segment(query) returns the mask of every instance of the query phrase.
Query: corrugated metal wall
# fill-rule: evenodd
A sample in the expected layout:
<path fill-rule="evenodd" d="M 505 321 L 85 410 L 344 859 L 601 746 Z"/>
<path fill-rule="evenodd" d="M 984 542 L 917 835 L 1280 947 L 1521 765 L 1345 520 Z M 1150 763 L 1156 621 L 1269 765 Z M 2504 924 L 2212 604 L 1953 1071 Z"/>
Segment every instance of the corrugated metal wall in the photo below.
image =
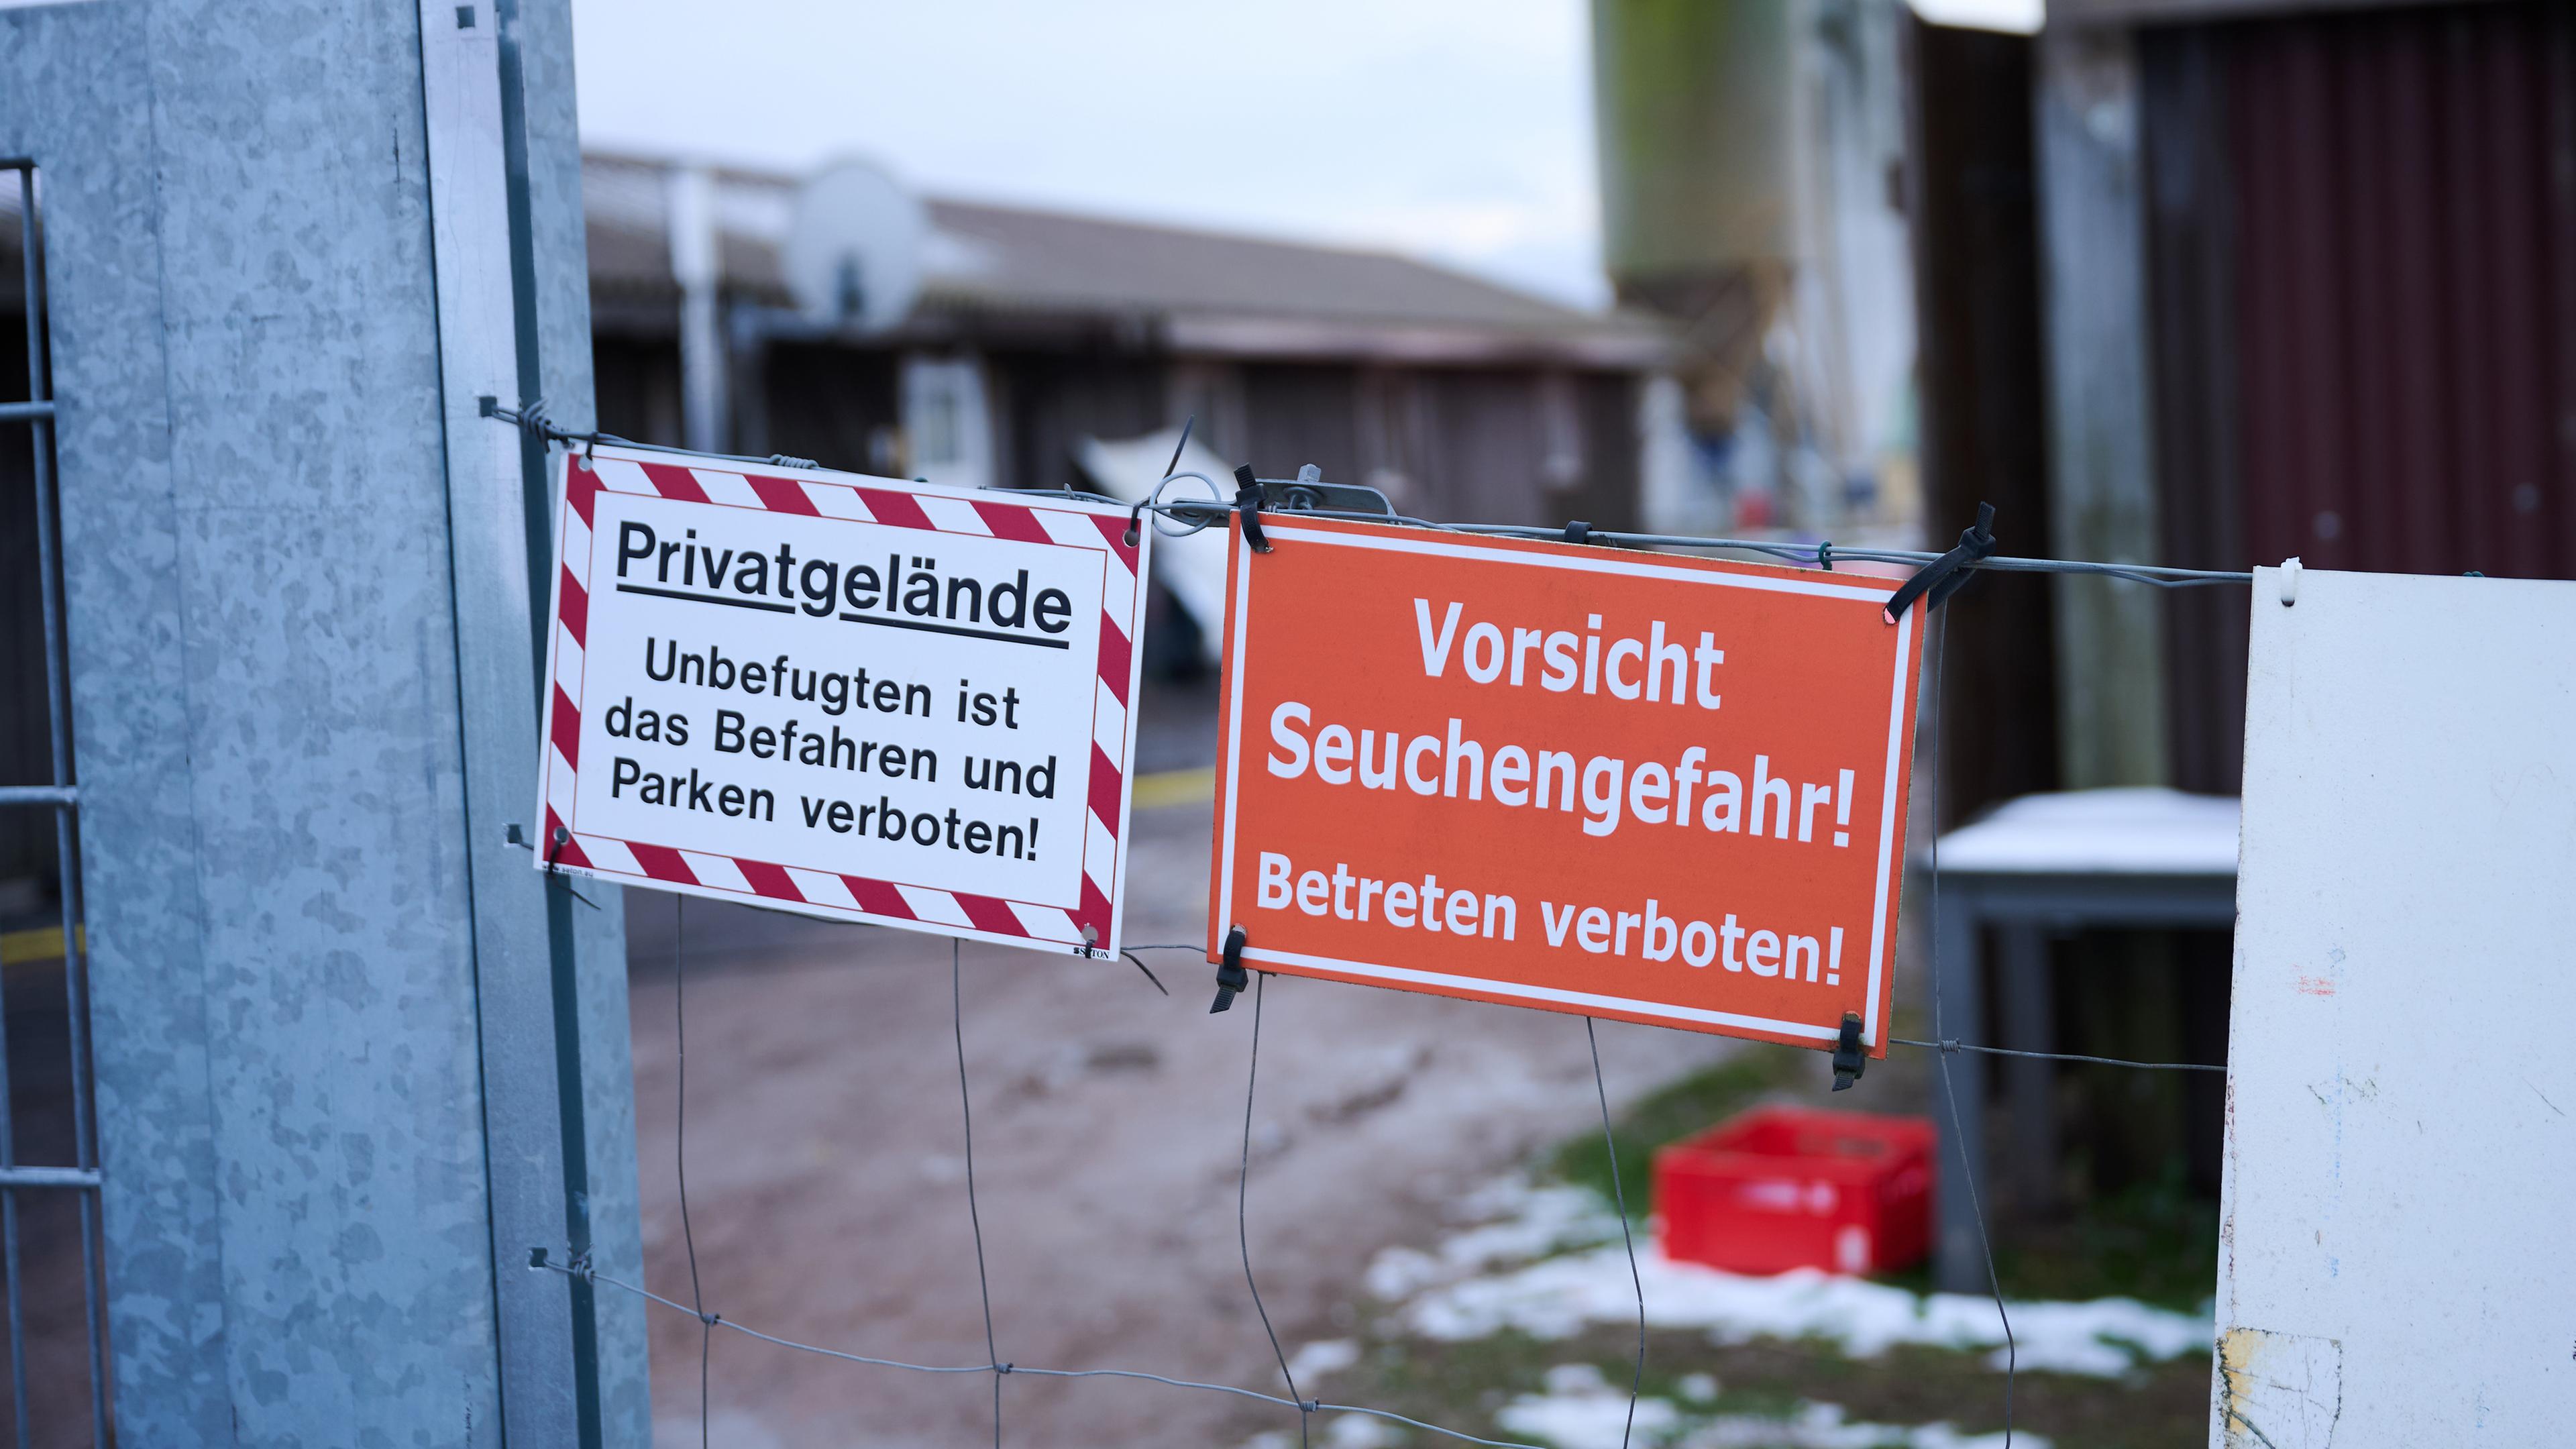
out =
<path fill-rule="evenodd" d="M 2148 31 L 2142 36 L 2163 528 L 2170 562 L 2234 567 L 2296 555 L 2315 568 L 2576 577 L 2576 6 L 2518 2 L 2327 15 Z M 2245 603 L 2213 593 L 2176 600 L 2171 668 L 2177 784 L 2233 791 L 2241 768 Z"/>

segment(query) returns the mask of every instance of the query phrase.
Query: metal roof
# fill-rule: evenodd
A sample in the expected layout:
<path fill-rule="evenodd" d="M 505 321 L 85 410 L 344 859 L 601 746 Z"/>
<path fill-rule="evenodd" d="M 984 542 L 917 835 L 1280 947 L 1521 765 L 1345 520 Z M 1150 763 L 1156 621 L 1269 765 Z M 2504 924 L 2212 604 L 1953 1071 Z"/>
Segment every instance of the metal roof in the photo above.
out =
<path fill-rule="evenodd" d="M 1588 313 L 1406 256 L 929 197 L 922 290 L 911 317 L 886 343 L 976 340 L 1021 343 L 1086 329 L 1185 353 L 1456 363 L 1531 361 L 1615 368 L 1650 367 L 1663 361 L 1670 347 L 1662 324 L 1635 313 Z M 677 294 L 668 245 L 667 161 L 591 153 L 583 159 L 593 301 L 608 324 L 663 328 Z M 788 309 L 778 254 L 792 217 L 797 177 L 720 167 L 713 174 L 723 287 L 736 299 Z"/>

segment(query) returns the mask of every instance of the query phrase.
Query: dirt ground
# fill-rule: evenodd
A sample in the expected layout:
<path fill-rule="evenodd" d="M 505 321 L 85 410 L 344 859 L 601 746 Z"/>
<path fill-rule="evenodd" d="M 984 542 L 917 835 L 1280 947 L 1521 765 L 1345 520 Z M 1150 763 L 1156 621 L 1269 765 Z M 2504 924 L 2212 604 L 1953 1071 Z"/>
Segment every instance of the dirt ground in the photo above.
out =
<path fill-rule="evenodd" d="M 986 1362 L 967 1204 L 946 942 L 932 938 L 696 904 L 686 910 L 690 1213 L 707 1307 L 764 1333 L 932 1365 Z M 1172 994 L 1160 995 L 1130 963 L 1089 963 L 970 944 L 963 952 L 964 1033 L 974 1109 L 976 1175 L 1000 1358 L 1049 1368 L 1123 1367 L 1278 1391 L 1279 1372 L 1245 1289 L 1236 1233 L 1236 1180 L 1253 1001 L 1211 1017 L 1212 969 L 1189 952 L 1146 952 Z M 1580 1019 L 1280 977 L 1267 985 L 1253 1142 L 1249 1239 L 1265 1300 L 1286 1348 L 1342 1334 L 1365 1262 L 1383 1245 L 1428 1241 L 1460 1192 L 1598 1118 Z M 991 1434 L 991 1377 L 919 1374 L 818 1359 L 718 1331 L 709 1378 L 715 1442 L 744 1449 L 965 1444 Z M 1017 1375 L 1002 1381 L 1008 1443 L 1071 1446 L 1227 1446 L 1296 1416 L 1245 1401 L 1128 1380 L 1054 1381 Z M 689 1282 L 674 1171 L 673 901 L 630 895 L 634 1040 L 648 1285 L 686 1302 Z M 1204 916 L 1209 809 L 1201 804 L 1138 812 L 1126 920 L 1131 942 L 1194 941 Z M 1600 1034 L 1613 1106 L 1729 1049 L 1710 1037 L 1605 1022 Z M 690 1318 L 655 1309 L 652 1370 L 659 1443 L 697 1442 L 699 1330 Z"/>

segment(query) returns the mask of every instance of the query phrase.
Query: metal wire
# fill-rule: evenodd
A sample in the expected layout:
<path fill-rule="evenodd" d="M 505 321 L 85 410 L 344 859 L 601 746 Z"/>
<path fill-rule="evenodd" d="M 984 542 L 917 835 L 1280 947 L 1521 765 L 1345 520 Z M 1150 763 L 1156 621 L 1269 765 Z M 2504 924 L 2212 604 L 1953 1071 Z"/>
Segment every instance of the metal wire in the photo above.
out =
<path fill-rule="evenodd" d="M 1925 564 L 1944 556 L 1936 551 L 1847 547 L 1823 539 L 1815 543 L 1675 534 L 1592 530 L 1588 540 L 1628 547 L 1745 551 L 1811 567 L 1830 567 L 1835 560 Z M 1995 556 L 1964 561 L 1960 567 L 1982 571 L 2102 576 L 2166 588 L 2252 583 L 2251 571 L 2193 569 L 2138 563 Z M 1162 501 L 1159 488 L 1140 503 L 1066 489 L 1067 495 L 1157 515 L 1157 528 L 1170 536 L 1187 536 L 1203 530 L 1243 507 L 1225 499 Z M 1271 510 L 1280 516 L 1386 523 L 1467 534 L 1538 539 L 1561 539 L 1563 529 L 1539 525 L 1434 521 L 1406 515 L 1319 509 Z M 566 445 L 612 445 L 736 463 L 775 463 L 776 459 L 705 453 L 632 441 L 602 433 L 575 433 L 558 428 L 544 418 L 539 404 L 519 410 L 491 406 L 489 415 Z M 1197 473 L 1180 473 L 1163 480 L 1193 479 L 1217 486 Z M 1188 526 L 1163 530 L 1165 518 Z"/>
<path fill-rule="evenodd" d="M 971 1109 L 962 1036 L 962 989 L 957 948 L 952 942 L 952 1000 L 965 1132 L 968 1200 L 990 1362 L 983 1365 L 929 1366 L 848 1353 L 760 1333 L 595 1272 L 587 1263 L 558 1266 L 539 1254 L 533 1265 L 617 1287 L 699 1318 L 709 1338 L 720 1325 L 776 1346 L 862 1364 L 933 1373 L 991 1373 L 994 1377 L 994 1443 L 1001 1445 L 1000 1378 L 1012 1372 L 1059 1378 L 1116 1377 L 1238 1396 L 1298 1410 L 1301 1446 L 1310 1442 L 1311 1415 L 1326 1410 L 1374 1416 L 1473 1444 L 1525 1449 L 1378 1409 L 1303 1399 L 1261 1296 L 1249 1257 L 1248 1182 L 1264 986 L 1269 973 L 1257 975 L 1238 1181 L 1238 1237 L 1246 1284 L 1287 1386 L 1289 1397 L 1126 1369 L 1058 1370 L 1005 1365 L 998 1358 L 973 1172 Z M 2218 1064 L 2141 1062 L 2079 1054 L 2033 1052 L 1964 1043 L 1945 1035 L 1940 964 L 1939 767 L 1947 619 L 1935 622 L 1931 809 L 1936 828 L 1930 848 L 1932 1002 L 1936 1041 L 1889 1037 L 1891 1043 L 1936 1050 L 1944 1098 L 1994 1301 L 2006 1337 L 2005 1449 L 2013 1443 L 2018 1349 L 1975 1179 L 1966 1169 L 1963 1122 L 1947 1059 L 1957 1051 L 2157 1070 L 2225 1072 Z M 1836 560 L 1926 565 L 1943 555 L 1925 550 L 1854 548 L 1831 543 L 1592 530 L 1587 540 L 1628 547 L 1739 551 L 1794 564 L 1831 569 Z M 2168 589 L 2252 583 L 2249 571 L 2204 570 L 2131 563 L 1998 556 L 1964 561 L 1963 567 L 1995 572 L 2099 576 Z M 1070 496 L 1155 514 L 1155 528 L 1171 537 L 1199 533 L 1243 507 L 1223 499 L 1216 483 L 1196 474 L 1168 474 L 1164 482 L 1192 479 L 1220 494 L 1216 499 L 1165 501 L 1160 487 L 1138 504 L 1081 492 Z M 1585 1018 L 1613 1183 L 1639 1309 L 1639 1346 L 1622 1444 L 1630 1442 L 1642 1382 L 1647 1328 L 1642 1289 L 1592 1020 Z M 555 442 L 596 446 L 600 442 L 731 462 L 808 465 L 802 460 L 697 453 L 554 427 L 537 403 L 517 411 L 487 405 L 488 414 Z M 1511 538 L 1554 539 L 1562 533 L 1553 527 L 1513 524 L 1446 523 L 1406 516 L 1330 510 L 1288 510 L 1288 516 L 1387 523 L 1458 533 Z M 1153 950 L 1206 951 L 1203 943 L 1134 943 L 1125 953 Z M 701 1386 L 702 1443 L 706 1434 L 706 1349 L 702 1339 Z M 684 1170 L 681 1185 L 684 1240 L 689 1231 Z M 693 1241 L 690 1250 L 693 1299 L 699 1295 Z"/>
<path fill-rule="evenodd" d="M 1979 1054 L 2045 1060 L 2096 1064 L 2147 1070 L 2195 1071 L 2225 1074 L 2228 1069 L 2224 1064 L 2147 1062 L 2080 1054 L 2040 1052 L 1969 1044 L 1953 1039 L 1934 1041 L 1889 1037 L 1890 1044 L 1932 1049 L 1947 1053 L 1965 1051 Z"/>
<path fill-rule="evenodd" d="M 1288 1361 L 1259 1293 L 1249 1257 L 1247 1213 L 1250 1136 L 1252 1131 L 1263 995 L 1269 973 L 1263 972 L 1255 976 L 1254 988 L 1255 1004 L 1251 1032 L 1244 1124 L 1238 1182 L 1238 1235 L 1246 1285 L 1277 1359 L 1291 1399 L 1300 1412 L 1300 1446 L 1308 1445 L 1311 1407 L 1300 1398 Z"/>
<path fill-rule="evenodd" d="M 700 1409 L 702 1449 L 708 1449 L 710 1438 L 710 1368 L 712 1329 L 716 1319 L 705 1313 L 691 1221 L 686 1176 L 685 1128 L 686 1110 L 685 1015 L 685 895 L 674 895 L 674 1008 L 676 1069 L 675 1114 L 675 1169 L 681 1218 L 691 1283 L 693 1312 L 701 1321 Z"/>
<path fill-rule="evenodd" d="M 1231 1385 L 1183 1379 L 1137 1370 L 1110 1368 L 1072 1370 L 1010 1365 L 1012 1373 L 1063 1379 L 1117 1378 L 1146 1381 L 1184 1389 L 1216 1393 L 1304 1411 L 1354 1413 L 1405 1424 L 1469 1444 L 1501 1449 L 1544 1449 L 1526 1442 L 1489 1439 L 1382 1409 L 1316 1400 L 1305 1403 Z M 868 1366 L 934 1374 L 976 1374 L 997 1372 L 1005 1366 L 996 1364 L 928 1365 L 858 1354 L 768 1334 L 720 1317 L 714 1325 L 784 1349 Z M 615 1288 L 682 1314 L 696 1315 L 685 1305 L 602 1272 L 585 1261 L 557 1262 L 541 1251 L 529 1267 Z"/>
<path fill-rule="evenodd" d="M 1946 614 L 1933 621 L 1934 676 L 1931 687 L 1933 737 L 1930 742 L 1932 839 L 1929 853 L 1932 994 L 1935 1035 L 1944 1039 L 1940 959 L 1940 913 L 1939 864 L 1941 755 L 1946 679 Z M 1949 1051 L 1937 1055 L 1944 1097 L 1953 1130 L 1950 1138 L 1959 1151 L 1961 1179 L 1967 1190 L 1992 1292 L 2007 1342 L 2007 1375 L 2004 1408 L 2004 1449 L 2011 1449 L 2014 1430 L 2014 1401 L 2017 1378 L 2017 1348 L 1972 1165 L 1967 1157 L 1963 1125 L 1949 1068 Z"/>
<path fill-rule="evenodd" d="M 1133 954 L 1134 948 L 1122 948 L 1121 954 L 1138 968 L 1145 977 L 1162 995 L 1169 996 L 1169 992 L 1142 959 Z"/>
<path fill-rule="evenodd" d="M 1638 1314 L 1638 1343 L 1630 1398 L 1622 1438 L 1622 1449 L 1626 1449 L 1632 1436 L 1637 1402 L 1641 1390 L 1647 1343 L 1647 1319 L 1641 1277 L 1634 1248 L 1633 1233 L 1625 1208 L 1624 1194 L 1593 1018 L 1586 1016 L 1584 1022 L 1590 1051 L 1615 1202 L 1636 1295 Z"/>
<path fill-rule="evenodd" d="M 962 1031 L 962 990 L 960 970 L 961 943 L 952 937 L 952 1019 L 958 1069 L 964 1138 L 966 1188 L 989 1362 L 994 1366 L 992 1384 L 993 1428 L 995 1449 L 1000 1449 L 1002 1432 L 1001 1409 L 1001 1379 L 1013 1369 L 999 1360 L 994 1331 L 987 1270 L 974 1175 L 970 1097 Z"/>

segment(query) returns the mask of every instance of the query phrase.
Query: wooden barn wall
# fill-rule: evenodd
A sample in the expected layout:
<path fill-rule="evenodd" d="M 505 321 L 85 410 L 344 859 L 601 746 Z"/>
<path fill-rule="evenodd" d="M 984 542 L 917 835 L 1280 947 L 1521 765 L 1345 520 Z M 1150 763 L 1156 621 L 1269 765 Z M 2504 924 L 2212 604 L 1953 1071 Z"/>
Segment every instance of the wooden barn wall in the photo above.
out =
<path fill-rule="evenodd" d="M 1245 415 L 1249 436 L 1247 456 L 1229 461 L 1250 463 L 1262 477 L 1292 477 L 1303 464 L 1315 463 L 1328 481 L 1362 483 L 1369 469 L 1363 459 L 1360 432 L 1362 396 L 1360 372 L 1349 365 L 1260 364 L 1241 368 Z"/>
<path fill-rule="evenodd" d="M 999 425 L 997 482 L 1020 488 L 1050 489 L 1091 487 L 1076 463 L 1074 451 L 1086 436 L 1119 441 L 1166 427 L 1167 364 L 1162 359 L 1101 353 L 1017 352 L 988 356 L 989 406 Z"/>
<path fill-rule="evenodd" d="M 1923 465 L 1932 544 L 1945 547 L 1983 501 L 1995 504 L 1997 537 L 2008 552 L 2044 553 L 2050 535 L 2032 105 L 2033 41 L 2014 35 L 1917 24 L 1909 48 L 1908 211 L 1916 272 Z M 1945 608 L 1942 756 L 1944 826 L 2020 794 L 2054 789 L 2059 784 L 2052 589 L 2044 576 L 2004 574 L 1981 578 Z"/>
<path fill-rule="evenodd" d="M 596 416 L 600 430 L 635 441 L 662 446 L 680 446 L 684 440 L 678 344 L 674 339 L 595 335 L 593 341 Z"/>
<path fill-rule="evenodd" d="M 2362 12 L 2150 30 L 2141 37 L 2163 528 L 2170 563 L 2234 567 L 2297 555 L 2314 568 L 2559 577 L 2576 576 L 2576 6 L 2516 3 Z M 2176 784 L 2234 792 L 2241 770 L 2246 600 L 2235 590 L 2175 596 L 2170 656 Z"/>
<path fill-rule="evenodd" d="M 812 344 L 771 344 L 758 361 L 758 414 L 736 416 L 736 447 L 757 454 L 779 453 L 816 460 L 826 466 L 864 472 L 887 472 L 900 466 L 895 430 L 900 426 L 897 361 L 891 353 Z"/>

